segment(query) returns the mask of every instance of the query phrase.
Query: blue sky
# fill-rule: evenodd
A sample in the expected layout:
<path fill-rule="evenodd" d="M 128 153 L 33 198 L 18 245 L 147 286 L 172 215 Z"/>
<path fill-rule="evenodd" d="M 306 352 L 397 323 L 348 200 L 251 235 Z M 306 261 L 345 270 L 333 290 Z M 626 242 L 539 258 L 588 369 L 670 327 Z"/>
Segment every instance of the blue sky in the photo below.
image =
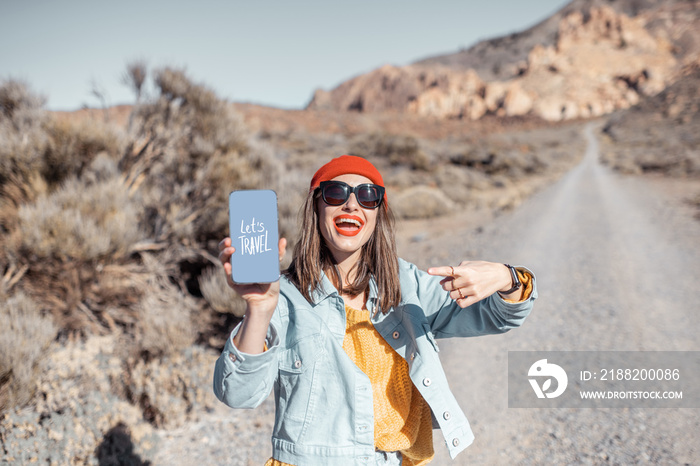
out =
<path fill-rule="evenodd" d="M 220 97 L 241 102 L 251 102 L 285 108 L 302 108 L 307 104 L 316 88 L 330 89 L 347 79 L 386 64 L 405 65 L 422 58 L 466 48 L 481 40 L 525 29 L 550 15 L 565 5 L 569 0 L 430 0 L 356 0 L 352 2 L 334 2 L 330 0 L 264 1 L 211 1 L 189 2 L 174 0 L 100 2 L 80 0 L 52 1 L 0 0 L 0 79 L 14 78 L 26 81 L 33 90 L 47 97 L 47 108 L 54 110 L 74 110 L 84 105 L 99 106 L 100 102 L 90 93 L 94 86 L 103 92 L 109 105 L 133 102 L 133 95 L 120 79 L 128 61 L 143 59 L 151 68 L 173 66 L 185 68 L 191 78 L 212 88 Z"/>

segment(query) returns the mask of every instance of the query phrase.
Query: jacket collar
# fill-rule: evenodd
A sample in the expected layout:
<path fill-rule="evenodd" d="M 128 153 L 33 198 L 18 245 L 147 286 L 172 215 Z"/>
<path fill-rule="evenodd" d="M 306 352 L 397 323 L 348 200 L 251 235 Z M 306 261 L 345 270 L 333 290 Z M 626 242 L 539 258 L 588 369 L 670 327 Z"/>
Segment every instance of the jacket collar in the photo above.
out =
<path fill-rule="evenodd" d="M 326 274 L 322 271 L 322 277 L 320 286 L 313 290 L 310 294 L 313 306 L 316 307 L 326 299 L 332 296 L 339 296 L 338 292 Z M 373 317 L 377 314 L 379 301 L 378 288 L 374 276 L 371 276 L 369 284 L 369 296 L 367 302 L 367 307 Z"/>
<path fill-rule="evenodd" d="M 338 295 L 338 292 L 323 270 L 321 273 L 322 274 L 321 281 L 320 285 L 310 293 L 312 299 L 312 303 L 314 307 L 318 306 L 322 301 L 331 296 Z"/>

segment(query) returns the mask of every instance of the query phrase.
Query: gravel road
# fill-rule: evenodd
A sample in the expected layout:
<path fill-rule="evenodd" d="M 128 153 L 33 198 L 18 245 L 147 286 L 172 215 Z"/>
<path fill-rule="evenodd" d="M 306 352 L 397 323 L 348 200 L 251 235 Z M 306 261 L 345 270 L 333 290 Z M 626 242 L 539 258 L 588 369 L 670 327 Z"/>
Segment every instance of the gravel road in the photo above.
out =
<path fill-rule="evenodd" d="M 700 308 L 700 287 L 696 281 L 700 274 L 700 225 L 682 203 L 683 195 L 671 180 L 619 176 L 599 164 L 598 145 L 592 125 L 585 128 L 588 145 L 585 160 L 555 184 L 533 196 L 516 211 L 493 220 L 473 241 L 448 243 L 448 236 L 438 242 L 451 252 L 450 257 L 474 257 L 527 265 L 537 274 L 540 296 L 525 326 L 506 335 L 444 342 L 441 354 L 453 389 L 472 423 L 477 440 L 452 464 L 630 464 L 656 462 L 664 464 L 697 464 L 700 460 L 698 436 L 700 417 L 697 409 L 507 409 L 507 350 L 645 350 L 700 350 L 696 329 L 691 326 Z M 436 464 L 449 464 L 445 448 L 436 441 Z"/>
<path fill-rule="evenodd" d="M 588 145 L 585 160 L 558 181 L 530 198 L 514 211 L 487 221 L 473 214 L 427 223 L 416 222 L 402 226 L 399 241 L 400 255 L 422 267 L 457 263 L 464 259 L 481 259 L 527 265 L 537 276 L 540 295 L 533 313 L 522 328 L 501 336 L 441 341 L 441 356 L 453 390 L 471 422 L 476 441 L 452 463 L 439 434 L 435 435 L 436 464 L 632 464 L 636 463 L 695 464 L 700 462 L 698 409 L 508 409 L 507 404 L 507 358 L 509 350 L 700 350 L 692 323 L 700 307 L 700 242 L 700 224 L 682 202 L 684 185 L 667 179 L 619 176 L 599 164 L 598 145 L 592 125 L 585 128 Z M 155 464 L 210 464 L 261 465 L 269 455 L 274 406 L 270 399 L 255 411 L 230 410 L 224 407 L 203 416 L 201 422 L 175 431 L 163 432 L 160 452 Z"/>

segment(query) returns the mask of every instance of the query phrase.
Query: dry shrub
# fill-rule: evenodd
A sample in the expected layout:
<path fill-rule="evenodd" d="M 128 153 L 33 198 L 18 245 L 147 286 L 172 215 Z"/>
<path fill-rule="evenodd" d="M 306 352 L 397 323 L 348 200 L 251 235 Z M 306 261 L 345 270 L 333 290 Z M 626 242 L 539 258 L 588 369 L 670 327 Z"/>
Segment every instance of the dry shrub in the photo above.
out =
<path fill-rule="evenodd" d="M 196 337 L 196 332 L 193 326 L 191 315 L 195 307 L 191 300 L 173 285 L 162 285 L 157 294 L 146 294 L 138 305 L 139 318 L 136 326 L 138 347 L 147 354 L 160 357 L 170 351 L 183 349 L 192 345 Z"/>
<path fill-rule="evenodd" d="M 143 60 L 134 60 L 126 64 L 126 69 L 122 77 L 122 82 L 127 86 L 131 88 L 135 95 L 137 103 L 140 102 L 143 91 L 143 87 L 146 81 L 148 68 L 146 62 Z"/>
<path fill-rule="evenodd" d="M 453 165 L 444 165 L 437 168 L 435 176 L 438 187 L 453 201 L 457 204 L 462 206 L 470 203 L 481 192 L 490 189 L 492 185 L 490 178 L 482 172 L 464 167 L 457 167 Z"/>
<path fill-rule="evenodd" d="M 36 203 L 22 206 L 19 210 L 19 227 L 22 234 L 22 247 L 27 251 L 41 258 L 55 258 L 63 261 L 74 260 L 87 261 L 100 258 L 107 255 L 116 256 L 124 255 L 135 242 L 143 237 L 139 229 L 139 211 L 137 202 L 129 195 L 129 189 L 120 178 L 113 177 L 102 182 L 89 184 L 75 178 L 68 180 L 62 187 L 51 194 L 38 199 Z"/>
<path fill-rule="evenodd" d="M 169 352 L 182 350 L 192 345 L 197 335 L 197 330 L 194 324 L 193 315 L 197 307 L 192 297 L 186 294 L 169 280 L 171 275 L 160 257 L 148 254 L 143 254 L 144 267 L 147 272 L 145 276 L 146 282 L 140 302 L 136 306 L 138 317 L 135 324 L 135 348 L 142 355 L 149 357 L 161 357 Z"/>
<path fill-rule="evenodd" d="M 14 406 L 22 406 L 31 400 L 37 388 L 37 373 L 42 355 L 57 333 L 55 327 L 50 319 L 42 316 L 35 302 L 23 294 L 19 293 L 0 303 L 0 412 Z"/>
<path fill-rule="evenodd" d="M 268 149 L 252 142 L 240 118 L 227 103 L 218 99 L 214 93 L 201 84 L 193 83 L 182 70 L 164 68 L 155 72 L 155 84 L 160 94 L 154 99 L 139 106 L 134 116 L 134 140 L 121 163 L 121 168 L 138 184 L 143 195 L 151 236 L 159 240 L 195 241 L 202 244 L 210 239 L 223 237 L 227 231 L 227 194 L 234 189 L 275 188 L 278 182 L 280 170 Z"/>
<path fill-rule="evenodd" d="M 394 196 L 391 201 L 392 208 L 398 217 L 407 219 L 426 218 L 430 218 L 446 214 L 454 209 L 454 204 L 441 190 L 425 186 L 416 186 L 416 187 L 408 189 Z"/>
<path fill-rule="evenodd" d="M 32 173 L 27 180 L 14 176 L 4 184 L 0 186 L 0 251 L 4 251 L 6 259 L 10 259 L 16 262 L 19 248 L 22 242 L 22 238 L 19 226 L 19 209 L 21 205 L 35 201 L 37 197 L 46 195 L 48 188 L 43 178 L 37 173 Z"/>
<path fill-rule="evenodd" d="M 245 301 L 235 292 L 229 287 L 227 283 L 223 266 L 219 265 L 205 269 L 199 279 L 200 289 L 205 299 L 212 309 L 220 313 L 232 314 L 239 318 L 244 315 L 246 308 Z"/>
<path fill-rule="evenodd" d="M 126 143 L 124 136 L 113 126 L 108 125 L 98 119 L 88 119 L 76 121 L 51 119 L 47 124 L 46 128 L 50 142 L 45 154 L 44 178 L 51 183 L 58 183 L 71 176 L 79 176 L 98 154 L 105 153 L 114 159 L 120 157 L 125 149 Z"/>
<path fill-rule="evenodd" d="M 44 102 L 43 98 L 32 93 L 26 84 L 18 81 L 10 80 L 0 82 L 0 186 L 12 179 L 18 180 L 20 184 L 27 180 L 35 173 L 45 173 L 45 167 L 44 154 L 50 144 L 50 140 L 44 128 L 48 118 L 46 112 L 43 108 Z"/>
<path fill-rule="evenodd" d="M 420 146 L 419 142 L 414 136 L 398 135 L 393 135 L 386 133 L 372 133 L 368 135 L 361 135 L 354 138 L 350 143 L 350 153 L 364 157 L 374 157 L 385 158 L 392 165 L 404 165 L 416 170 L 429 170 L 431 163 L 430 158 Z"/>
<path fill-rule="evenodd" d="M 279 184 L 279 170 L 268 146 L 250 142 L 249 152 L 244 155 L 236 152 L 228 153 L 216 153 L 208 159 L 205 166 L 197 171 L 195 183 L 200 215 L 195 219 L 194 224 L 195 235 L 202 239 L 222 237 L 222 233 L 228 233 L 228 195 L 232 190 L 245 189 L 276 188 Z"/>
<path fill-rule="evenodd" d="M 25 112 L 32 109 L 41 109 L 45 103 L 44 98 L 30 92 L 26 83 L 16 80 L 11 79 L 9 80 L 3 80 L 0 85 L 0 111 L 3 117 L 16 121 L 20 121 L 28 116 Z"/>
<path fill-rule="evenodd" d="M 496 145 L 488 145 L 471 147 L 465 151 L 450 158 L 450 162 L 455 165 L 465 166 L 474 170 L 481 171 L 489 175 L 505 175 L 511 178 L 516 178 L 531 174 L 542 172 L 548 165 L 534 153 L 530 151 L 523 152 L 506 146 Z"/>

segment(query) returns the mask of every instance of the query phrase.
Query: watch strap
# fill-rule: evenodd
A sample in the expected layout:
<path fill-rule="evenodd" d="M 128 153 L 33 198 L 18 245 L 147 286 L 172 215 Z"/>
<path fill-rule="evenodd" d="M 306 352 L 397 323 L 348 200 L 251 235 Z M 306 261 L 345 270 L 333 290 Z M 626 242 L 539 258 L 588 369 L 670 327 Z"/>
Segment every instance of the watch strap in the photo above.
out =
<path fill-rule="evenodd" d="M 508 264 L 503 265 L 508 268 L 511 274 L 513 287 L 506 291 L 499 291 L 499 294 L 506 295 L 511 293 L 519 289 L 522 285 L 522 284 L 514 267 Z"/>

